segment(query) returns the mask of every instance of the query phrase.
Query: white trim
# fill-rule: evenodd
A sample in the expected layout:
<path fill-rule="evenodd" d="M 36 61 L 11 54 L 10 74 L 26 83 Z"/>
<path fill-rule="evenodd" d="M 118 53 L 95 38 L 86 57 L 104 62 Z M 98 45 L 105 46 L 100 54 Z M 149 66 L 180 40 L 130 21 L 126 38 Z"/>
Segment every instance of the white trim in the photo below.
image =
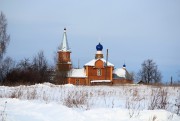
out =
<path fill-rule="evenodd" d="M 102 54 L 102 51 L 97 51 L 96 54 Z"/>
<path fill-rule="evenodd" d="M 92 80 L 91 83 L 98 82 L 113 82 L 110 80 Z"/>
<path fill-rule="evenodd" d="M 84 66 L 95 66 L 95 62 L 98 60 L 100 60 L 104 62 L 105 64 L 106 62 L 106 60 L 102 58 L 100 59 L 94 59 L 85 64 Z M 108 61 L 107 64 L 109 66 L 115 66 L 113 64 Z"/>

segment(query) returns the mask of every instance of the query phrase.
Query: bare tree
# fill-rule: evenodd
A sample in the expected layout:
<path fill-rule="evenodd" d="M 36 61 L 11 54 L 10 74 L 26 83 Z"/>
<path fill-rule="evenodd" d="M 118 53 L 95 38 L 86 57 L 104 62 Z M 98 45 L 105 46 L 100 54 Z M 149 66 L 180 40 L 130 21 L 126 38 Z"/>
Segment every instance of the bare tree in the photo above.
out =
<path fill-rule="evenodd" d="M 67 81 L 68 71 L 58 71 L 58 69 L 55 73 L 55 84 L 67 84 L 68 82 Z"/>
<path fill-rule="evenodd" d="M 44 53 L 45 52 L 41 51 L 33 58 L 32 67 L 33 65 L 33 70 L 37 72 L 36 75 L 36 79 L 38 83 L 40 83 L 48 81 L 48 64 L 46 59 L 44 55 Z"/>
<path fill-rule="evenodd" d="M 138 74 L 139 79 L 140 79 L 144 82 L 148 84 L 151 83 L 156 83 L 161 82 L 161 74 L 159 70 L 158 71 L 158 66 L 156 64 L 152 59 L 147 59 L 149 60 L 146 60 L 142 63 L 141 68 Z"/>
<path fill-rule="evenodd" d="M 3 60 L 3 55 L 5 54 L 7 46 L 10 40 L 10 35 L 7 34 L 7 21 L 5 16 L 2 11 L 0 14 L 0 83 L 2 83 L 7 74 L 11 70 L 11 66 L 12 66 L 14 62 L 13 61 L 10 57 L 8 57 L 4 59 Z"/>
<path fill-rule="evenodd" d="M 129 79 L 134 81 L 135 79 L 136 74 L 132 71 L 132 72 L 129 73 L 130 77 Z"/>
<path fill-rule="evenodd" d="M 44 55 L 44 53 L 45 52 L 41 51 L 33 58 L 33 64 L 34 68 L 38 70 L 47 69 L 48 65 L 47 67 L 47 61 Z"/>
<path fill-rule="evenodd" d="M 5 16 L 1 11 L 0 18 L 0 60 L 2 60 L 3 56 L 6 51 L 7 46 L 10 40 L 10 35 L 7 34 L 7 21 Z"/>
<path fill-rule="evenodd" d="M 180 70 L 178 73 L 178 77 L 180 77 Z M 176 80 L 178 81 L 178 84 L 180 84 L 180 80 Z"/>
<path fill-rule="evenodd" d="M 15 68 L 15 62 L 11 59 L 13 58 L 7 57 L 1 62 L 0 73 L 0 81 L 2 84 L 4 80 L 5 81 L 6 76 Z"/>
<path fill-rule="evenodd" d="M 24 58 L 26 59 L 20 61 L 18 65 L 17 65 L 19 69 L 24 70 L 26 70 L 30 67 L 31 63 L 30 65 L 30 60 L 28 58 Z"/>
<path fill-rule="evenodd" d="M 33 68 L 37 70 L 40 70 L 44 68 L 47 68 L 47 61 L 44 55 L 44 53 L 45 52 L 42 51 L 38 52 L 36 56 L 34 56 L 32 63 Z"/>

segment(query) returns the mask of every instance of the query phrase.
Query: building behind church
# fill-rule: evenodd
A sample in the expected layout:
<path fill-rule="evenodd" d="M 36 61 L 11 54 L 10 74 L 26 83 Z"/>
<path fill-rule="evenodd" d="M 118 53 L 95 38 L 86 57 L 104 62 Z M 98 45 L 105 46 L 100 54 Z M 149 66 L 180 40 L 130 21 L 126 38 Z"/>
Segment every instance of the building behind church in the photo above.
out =
<path fill-rule="evenodd" d="M 58 58 L 56 72 L 56 79 L 57 81 L 61 81 L 62 84 L 66 84 L 81 85 L 115 85 L 124 84 L 133 83 L 133 80 L 131 80 L 131 76 L 130 75 L 126 69 L 126 65 L 124 64 L 122 68 L 119 68 L 115 69 L 113 64 L 109 62 L 107 58 L 105 60 L 102 52 L 103 48 L 103 47 L 100 42 L 97 46 L 96 44 L 96 49 L 95 58 L 86 63 L 83 68 L 77 68 L 79 69 L 73 68 L 72 69 L 71 55 L 71 51 L 68 44 L 67 36 L 66 32 L 66 28 L 65 27 L 63 35 L 63 39 L 59 48 L 58 53 Z"/>

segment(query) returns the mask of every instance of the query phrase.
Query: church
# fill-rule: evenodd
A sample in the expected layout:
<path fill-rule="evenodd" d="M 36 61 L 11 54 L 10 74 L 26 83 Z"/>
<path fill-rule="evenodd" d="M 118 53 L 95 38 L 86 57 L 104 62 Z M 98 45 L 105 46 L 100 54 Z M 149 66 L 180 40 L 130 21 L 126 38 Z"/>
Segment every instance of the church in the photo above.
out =
<path fill-rule="evenodd" d="M 124 64 L 122 68 L 119 68 L 115 69 L 114 65 L 108 61 L 107 56 L 105 60 L 102 52 L 103 50 L 103 45 L 100 43 L 97 44 L 95 48 L 96 48 L 95 58 L 86 63 L 83 68 L 72 68 L 71 55 L 71 51 L 68 44 L 67 36 L 66 32 L 66 28 L 64 28 L 63 38 L 61 44 L 57 53 L 58 53 L 58 55 L 57 66 L 56 71 L 60 73 L 61 75 L 64 74 L 65 80 L 65 84 L 82 85 L 114 85 L 125 84 L 129 84 L 133 83 L 133 79 L 132 81 L 131 76 L 126 69 L 126 65 Z M 61 81 L 61 79 L 58 80 Z M 108 49 L 107 52 L 108 54 Z"/>

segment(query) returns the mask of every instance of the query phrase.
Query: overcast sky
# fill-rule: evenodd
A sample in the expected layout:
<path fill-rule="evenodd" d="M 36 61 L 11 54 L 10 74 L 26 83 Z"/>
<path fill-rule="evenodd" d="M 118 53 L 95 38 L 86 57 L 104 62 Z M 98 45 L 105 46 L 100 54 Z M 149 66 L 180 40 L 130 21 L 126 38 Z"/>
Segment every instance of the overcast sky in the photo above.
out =
<path fill-rule="evenodd" d="M 52 64 L 55 53 L 62 40 L 63 30 L 65 26 L 67 30 L 68 41 L 72 51 L 72 59 L 74 66 L 77 66 L 79 58 L 81 67 L 90 60 L 94 58 L 96 50 L 95 47 L 100 41 L 104 47 L 103 53 L 105 54 L 107 49 L 109 49 L 109 61 L 114 64 L 116 68 L 122 67 L 125 61 L 127 66 L 127 70 L 137 72 L 140 68 L 143 61 L 147 59 L 153 59 L 156 63 L 162 73 L 164 82 L 170 80 L 171 75 L 176 80 L 180 79 L 178 76 L 178 72 L 180 72 L 180 0 L 0 0 L 0 10 L 5 14 L 8 21 L 8 32 L 12 38 L 7 51 L 7 55 L 12 57 L 17 61 L 26 58 L 31 58 L 41 50 L 43 50 L 50 64 Z"/>

